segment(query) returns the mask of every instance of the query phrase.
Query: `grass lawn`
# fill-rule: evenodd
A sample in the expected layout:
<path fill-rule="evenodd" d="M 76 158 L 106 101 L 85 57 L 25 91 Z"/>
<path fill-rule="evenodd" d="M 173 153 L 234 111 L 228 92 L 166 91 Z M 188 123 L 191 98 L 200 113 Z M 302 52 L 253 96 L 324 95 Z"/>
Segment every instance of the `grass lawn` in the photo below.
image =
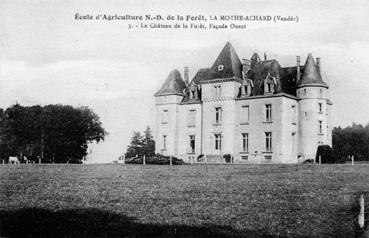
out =
<path fill-rule="evenodd" d="M 357 197 L 361 194 L 365 195 L 365 203 L 369 205 L 369 165 L 363 164 L 352 166 L 347 164 L 336 165 L 216 165 L 152 166 L 111 164 L 112 165 L 0 165 L 0 237 L 152 237 L 165 237 L 358 237 L 356 218 L 358 211 Z"/>

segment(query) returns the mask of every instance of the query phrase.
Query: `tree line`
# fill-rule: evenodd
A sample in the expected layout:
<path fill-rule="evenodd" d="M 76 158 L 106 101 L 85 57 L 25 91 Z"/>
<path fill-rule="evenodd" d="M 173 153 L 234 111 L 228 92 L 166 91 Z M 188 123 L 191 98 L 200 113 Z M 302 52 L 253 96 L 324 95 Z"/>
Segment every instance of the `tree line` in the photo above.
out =
<path fill-rule="evenodd" d="M 98 116 L 90 108 L 83 106 L 77 108 L 67 105 L 53 105 L 41 106 L 39 105 L 27 107 L 16 104 L 4 110 L 0 108 L 0 158 L 6 160 L 10 156 L 18 156 L 21 160 L 25 155 L 29 161 L 37 161 L 41 160 L 42 163 L 81 163 L 84 158 L 87 154 L 88 143 L 95 141 L 99 142 L 104 139 L 107 133 L 103 127 Z"/>
<path fill-rule="evenodd" d="M 337 158 L 343 160 L 348 160 L 348 156 L 354 156 L 355 160 L 369 161 L 369 123 L 365 126 L 359 124 L 353 123 L 352 125 L 344 128 L 338 127 L 333 128 L 332 135 L 332 145 L 333 156 Z"/>
<path fill-rule="evenodd" d="M 97 114 L 93 112 L 90 108 L 83 106 L 75 108 L 68 105 L 55 105 L 39 106 L 39 105 L 27 107 L 17 104 L 10 107 L 5 110 L 0 108 L 0 159 L 6 159 L 10 156 L 26 157 L 29 160 L 38 162 L 40 158 L 42 162 L 53 163 L 81 163 L 87 154 L 88 143 L 102 141 L 107 134 Z M 332 156 L 338 160 L 347 160 L 349 156 L 354 156 L 356 160 L 369 160 L 369 123 L 365 126 L 354 123 L 344 128 L 338 127 L 334 127 L 332 133 Z M 147 127 L 142 133 L 138 131 L 134 131 L 129 145 L 125 154 L 126 158 L 139 157 L 145 156 L 148 157 L 155 155 L 155 144 L 150 127 Z"/>

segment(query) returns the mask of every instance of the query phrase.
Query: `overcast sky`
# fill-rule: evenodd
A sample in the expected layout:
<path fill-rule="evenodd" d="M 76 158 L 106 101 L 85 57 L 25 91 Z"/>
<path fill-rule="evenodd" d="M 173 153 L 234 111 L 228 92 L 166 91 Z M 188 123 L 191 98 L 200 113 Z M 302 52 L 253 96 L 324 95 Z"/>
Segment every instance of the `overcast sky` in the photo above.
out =
<path fill-rule="evenodd" d="M 154 95 L 174 67 L 182 71 L 185 66 L 190 66 L 190 77 L 201 67 L 210 67 L 216 57 L 227 41 L 232 43 L 240 58 L 250 58 L 253 52 L 257 52 L 262 56 L 265 51 L 268 58 L 277 58 L 282 66 L 295 66 L 295 55 L 301 55 L 303 63 L 310 51 L 314 57 L 321 57 L 324 80 L 329 83 L 331 98 L 333 102 L 333 126 L 346 126 L 354 122 L 365 124 L 369 123 L 369 60 L 368 1 L 286 1 L 220 1 L 214 0 L 200 1 L 196 0 L 186 1 L 110 1 L 72 1 L 68 0 L 52 1 L 32 1 L 0 0 L 0 107 L 5 108 L 17 102 L 23 105 L 70 104 L 75 106 L 86 105 L 92 108 L 101 118 L 103 125 L 110 133 L 105 142 L 92 146 L 91 162 L 109 162 L 125 151 L 133 130 L 143 130 L 147 125 L 154 127 Z M 276 23 L 248 22 L 247 28 L 242 30 L 154 29 L 140 29 L 128 30 L 127 22 L 119 21 L 104 22 L 100 21 L 78 21 L 74 19 L 76 13 L 83 14 L 129 14 L 133 15 L 152 14 L 211 15 L 224 14 L 299 16 L 299 23 Z"/>

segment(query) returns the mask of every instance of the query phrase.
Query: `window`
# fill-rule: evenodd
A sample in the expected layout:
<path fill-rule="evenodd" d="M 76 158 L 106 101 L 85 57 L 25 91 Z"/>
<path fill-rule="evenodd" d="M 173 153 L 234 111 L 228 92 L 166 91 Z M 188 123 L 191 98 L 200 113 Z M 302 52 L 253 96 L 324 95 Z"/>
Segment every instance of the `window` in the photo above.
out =
<path fill-rule="evenodd" d="M 189 109 L 188 120 L 188 126 L 191 127 L 195 127 L 196 117 L 196 111 L 195 109 L 191 109 L 190 111 Z"/>
<path fill-rule="evenodd" d="M 216 107 L 215 110 L 215 122 L 216 124 L 220 124 L 222 119 L 222 108 L 220 107 Z"/>
<path fill-rule="evenodd" d="M 296 124 L 297 118 L 296 119 L 297 115 L 296 110 L 296 105 L 292 105 L 291 110 L 292 117 L 291 115 L 292 120 L 292 124 Z"/>
<path fill-rule="evenodd" d="M 162 124 L 167 124 L 168 122 L 168 110 L 163 110 L 162 115 Z"/>
<path fill-rule="evenodd" d="M 265 105 L 266 111 L 266 122 L 271 122 L 272 120 L 272 110 L 271 112 L 272 108 L 272 105 L 271 104 L 267 104 Z"/>
<path fill-rule="evenodd" d="M 167 136 L 165 135 L 163 135 L 163 149 L 166 149 L 167 145 L 166 144 L 166 140 Z"/>
<path fill-rule="evenodd" d="M 241 123 L 248 123 L 249 121 L 249 106 L 242 106 L 241 109 Z"/>
<path fill-rule="evenodd" d="M 191 135 L 189 136 L 190 140 L 190 153 L 195 153 L 195 135 Z"/>
<path fill-rule="evenodd" d="M 215 150 L 221 150 L 221 134 L 216 134 L 214 135 L 215 137 Z"/>
<path fill-rule="evenodd" d="M 221 96 L 221 86 L 220 85 L 216 85 L 215 87 L 214 85 L 214 97 L 216 98 L 220 98 Z"/>
<path fill-rule="evenodd" d="M 319 108 L 319 113 L 323 113 L 322 107 L 322 103 L 320 103 L 318 104 Z"/>
<path fill-rule="evenodd" d="M 250 81 L 248 82 L 244 82 L 241 86 L 241 95 L 244 96 L 250 96 L 251 94 L 251 85 Z"/>
<path fill-rule="evenodd" d="M 324 122 L 320 121 L 319 122 L 319 133 L 322 134 L 323 133 L 322 128 L 323 130 L 323 126 L 322 123 Z"/>
<path fill-rule="evenodd" d="M 267 132 L 265 133 L 266 143 L 266 150 L 267 152 L 271 152 L 272 150 L 272 134 L 271 132 Z"/>
<path fill-rule="evenodd" d="M 244 160 L 248 160 L 248 156 L 241 156 L 241 159 Z"/>
<path fill-rule="evenodd" d="M 194 97 L 194 91 L 190 90 L 189 95 L 189 99 L 193 99 Z"/>
<path fill-rule="evenodd" d="M 248 152 L 249 142 L 249 138 L 248 133 L 242 133 L 242 151 L 244 152 Z"/>
<path fill-rule="evenodd" d="M 304 95 L 308 94 L 307 93 L 307 90 L 305 88 L 304 90 Z"/>
<path fill-rule="evenodd" d="M 264 93 L 267 94 L 273 94 L 274 92 L 274 87 L 275 79 L 268 74 L 268 75 L 264 80 Z"/>
<path fill-rule="evenodd" d="M 266 83 L 266 92 L 269 93 L 272 91 L 272 83 Z"/>
<path fill-rule="evenodd" d="M 223 71 L 224 67 L 224 65 L 219 65 L 218 67 L 218 71 Z"/>
<path fill-rule="evenodd" d="M 323 91 L 324 90 L 320 89 L 320 97 L 324 96 L 323 95 Z"/>

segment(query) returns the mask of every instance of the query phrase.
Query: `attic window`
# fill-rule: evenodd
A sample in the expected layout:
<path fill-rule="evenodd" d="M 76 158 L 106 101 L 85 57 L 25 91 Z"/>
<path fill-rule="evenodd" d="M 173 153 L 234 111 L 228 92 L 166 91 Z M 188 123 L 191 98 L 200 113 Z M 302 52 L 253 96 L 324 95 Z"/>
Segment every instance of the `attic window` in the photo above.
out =
<path fill-rule="evenodd" d="M 223 71 L 224 67 L 224 65 L 219 65 L 218 67 L 218 71 Z"/>
<path fill-rule="evenodd" d="M 266 84 L 266 92 L 268 93 L 272 92 L 272 83 L 268 82 Z"/>
<path fill-rule="evenodd" d="M 241 96 L 250 96 L 251 94 L 251 88 L 253 85 L 251 80 L 249 80 L 245 79 L 241 86 Z"/>
<path fill-rule="evenodd" d="M 265 78 L 264 83 L 264 93 L 267 94 L 273 94 L 274 92 L 274 85 L 276 85 L 276 81 L 274 77 L 272 77 L 268 74 L 269 75 Z"/>

